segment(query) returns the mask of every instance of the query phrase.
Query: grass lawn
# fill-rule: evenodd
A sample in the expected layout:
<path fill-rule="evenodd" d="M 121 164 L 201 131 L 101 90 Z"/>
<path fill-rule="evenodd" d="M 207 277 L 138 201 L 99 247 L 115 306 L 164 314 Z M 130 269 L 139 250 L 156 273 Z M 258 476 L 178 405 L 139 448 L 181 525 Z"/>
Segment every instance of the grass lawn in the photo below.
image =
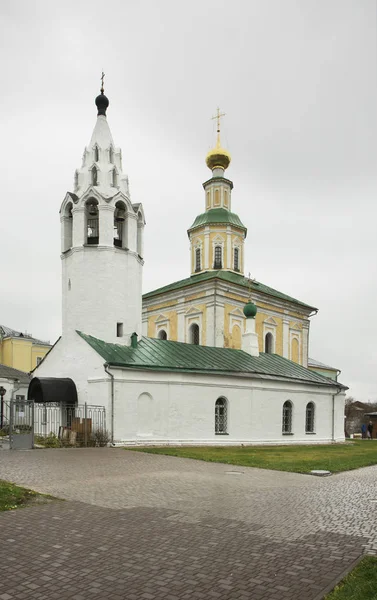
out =
<path fill-rule="evenodd" d="M 0 511 L 12 510 L 35 502 L 44 499 L 44 501 L 49 500 L 47 496 L 44 497 L 36 492 L 20 487 L 8 482 L 0 480 Z"/>
<path fill-rule="evenodd" d="M 324 600 L 376 600 L 377 596 L 377 557 L 367 556 L 356 567 Z"/>
<path fill-rule="evenodd" d="M 127 448 L 130 450 L 188 458 L 234 465 L 303 473 L 316 469 L 328 470 L 334 473 L 377 464 L 377 442 L 369 440 L 358 440 L 345 444 L 321 445 L 283 446 L 214 447 L 161 447 Z"/>

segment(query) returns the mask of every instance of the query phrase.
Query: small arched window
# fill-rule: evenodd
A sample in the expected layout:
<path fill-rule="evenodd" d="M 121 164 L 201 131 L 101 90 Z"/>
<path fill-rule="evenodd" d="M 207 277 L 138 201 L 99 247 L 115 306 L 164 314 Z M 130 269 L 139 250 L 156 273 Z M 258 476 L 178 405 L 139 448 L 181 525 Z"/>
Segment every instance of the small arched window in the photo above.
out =
<path fill-rule="evenodd" d="M 69 202 L 66 207 L 64 212 L 64 216 L 63 225 L 64 223 L 63 234 L 64 237 L 63 242 L 63 253 L 72 247 L 73 225 L 73 216 L 72 212 L 73 206 L 71 202 Z"/>
<path fill-rule="evenodd" d="M 199 345 L 200 341 L 200 333 L 199 326 L 196 324 L 192 324 L 190 327 L 189 333 L 190 335 L 190 343 L 195 345 Z"/>
<path fill-rule="evenodd" d="M 273 353 L 274 351 L 274 339 L 272 333 L 268 332 L 265 337 L 265 353 Z"/>
<path fill-rule="evenodd" d="M 98 202 L 93 199 L 89 199 L 86 204 L 87 228 L 87 244 L 93 245 L 99 243 L 99 219 Z"/>
<path fill-rule="evenodd" d="M 114 168 L 112 172 L 112 185 L 113 187 L 117 187 L 118 185 L 118 175 L 116 169 Z"/>
<path fill-rule="evenodd" d="M 214 268 L 217 269 L 221 269 L 222 267 L 222 247 L 220 246 L 215 246 L 214 253 Z"/>
<path fill-rule="evenodd" d="M 141 213 L 138 213 L 137 228 L 137 252 L 140 258 L 144 257 L 143 256 L 143 227 L 144 223 L 143 221 L 143 217 Z"/>
<path fill-rule="evenodd" d="M 199 272 L 201 269 L 201 252 L 200 248 L 196 248 L 195 253 L 195 272 Z"/>
<path fill-rule="evenodd" d="M 217 398 L 215 405 L 215 434 L 227 434 L 227 400 L 224 398 Z"/>
<path fill-rule="evenodd" d="M 99 161 L 99 150 L 98 146 L 95 146 L 94 151 L 94 161 L 97 162 Z"/>
<path fill-rule="evenodd" d="M 97 186 L 98 184 L 98 175 L 97 168 L 94 166 L 92 169 L 92 184 L 93 186 Z"/>
<path fill-rule="evenodd" d="M 315 419 L 315 406 L 313 402 L 309 402 L 306 407 L 306 422 L 305 427 L 306 433 L 314 433 Z"/>
<path fill-rule="evenodd" d="M 293 409 L 291 401 L 287 400 L 283 405 L 282 424 L 282 433 L 284 434 L 288 434 L 292 433 L 292 415 Z"/>
<path fill-rule="evenodd" d="M 158 333 L 158 339 L 165 340 L 167 340 L 167 334 L 165 330 L 160 330 Z"/>
<path fill-rule="evenodd" d="M 109 152 L 109 161 L 112 165 L 113 163 L 114 158 L 113 155 L 113 150 L 111 146 L 110 145 Z"/>
<path fill-rule="evenodd" d="M 237 248 L 234 248 L 234 269 L 235 271 L 239 271 L 239 248 L 235 247 Z"/>

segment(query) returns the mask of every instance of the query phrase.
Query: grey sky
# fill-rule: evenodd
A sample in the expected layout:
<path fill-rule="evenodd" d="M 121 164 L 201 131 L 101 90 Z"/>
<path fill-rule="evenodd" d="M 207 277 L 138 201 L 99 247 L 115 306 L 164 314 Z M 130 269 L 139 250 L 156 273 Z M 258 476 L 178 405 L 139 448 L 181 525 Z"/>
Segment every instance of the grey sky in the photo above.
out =
<path fill-rule="evenodd" d="M 375 308 L 376 296 L 377 100 L 376 67 L 376 0 L 215 0 L 184 2 L 177 0 L 67 2 L 0 0 L 1 106 L 0 120 L 2 181 L 0 208 L 0 323 L 55 341 L 61 329 L 60 244 L 59 206 L 67 190 L 72 190 L 74 169 L 80 165 L 83 148 L 89 141 L 96 118 L 94 99 L 99 90 L 101 69 L 106 71 L 105 91 L 110 100 L 108 119 L 116 145 L 122 146 L 124 171 L 129 174 L 133 202 L 142 202 L 146 213 L 144 292 L 189 275 L 187 228 L 204 208 L 202 184 L 210 175 L 203 158 L 214 141 L 212 117 L 218 104 L 227 114 L 224 124 L 224 141 L 234 157 L 227 174 L 234 182 L 233 207 L 248 227 L 246 245 L 246 271 L 259 280 L 321 309 L 311 323 L 310 356 L 342 369 L 341 380 L 359 400 L 377 400 L 376 371 L 377 358 Z"/>

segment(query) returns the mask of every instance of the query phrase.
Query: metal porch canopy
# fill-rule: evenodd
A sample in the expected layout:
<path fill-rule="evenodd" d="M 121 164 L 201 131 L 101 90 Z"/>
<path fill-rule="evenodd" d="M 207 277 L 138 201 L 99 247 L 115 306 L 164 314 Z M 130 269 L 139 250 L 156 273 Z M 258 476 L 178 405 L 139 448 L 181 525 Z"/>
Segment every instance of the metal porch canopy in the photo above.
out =
<path fill-rule="evenodd" d="M 32 399 L 36 403 L 57 403 L 73 405 L 77 404 L 77 393 L 76 386 L 73 380 L 69 378 L 52 378 L 34 377 L 29 384 L 28 393 L 28 399 Z"/>

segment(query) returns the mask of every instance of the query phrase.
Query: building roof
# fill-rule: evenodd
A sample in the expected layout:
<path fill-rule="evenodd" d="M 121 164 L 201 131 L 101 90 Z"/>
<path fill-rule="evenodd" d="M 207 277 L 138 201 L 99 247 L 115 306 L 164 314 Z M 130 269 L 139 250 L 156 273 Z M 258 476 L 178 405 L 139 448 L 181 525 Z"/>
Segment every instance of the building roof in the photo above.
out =
<path fill-rule="evenodd" d="M 335 371 L 339 371 L 339 369 L 329 366 L 314 359 L 310 358 L 308 358 L 308 365 L 309 367 L 313 367 L 331 370 Z"/>
<path fill-rule="evenodd" d="M 125 368 L 213 374 L 253 375 L 273 379 L 284 379 L 316 385 L 345 387 L 278 355 L 262 353 L 256 358 L 241 350 L 194 345 L 185 343 L 144 337 L 139 341 L 136 348 L 118 344 L 108 343 L 78 331 L 78 333 L 108 364 Z"/>
<path fill-rule="evenodd" d="M 197 216 L 189 231 L 198 227 L 203 226 L 209 224 L 229 224 L 244 230 L 247 231 L 237 214 L 231 212 L 223 208 L 214 208 L 216 209 L 211 209 Z"/>
<path fill-rule="evenodd" d="M 21 383 L 28 385 L 31 379 L 31 378 L 27 373 L 2 364 L 0 364 L 0 378 L 10 379 L 17 380 Z"/>
<path fill-rule="evenodd" d="M 200 273 L 149 292 L 143 295 L 143 299 L 147 299 L 168 292 L 173 291 L 213 279 L 217 279 L 228 283 L 235 284 L 247 289 L 251 288 L 251 293 L 255 292 L 259 292 L 282 300 L 291 302 L 311 310 L 319 310 L 294 298 L 278 291 L 255 280 L 250 280 L 242 275 L 231 271 L 218 270 Z"/>
<path fill-rule="evenodd" d="M 0 325 L 0 338 L 6 338 L 10 337 L 17 338 L 23 338 L 31 341 L 35 344 L 42 345 L 46 345 L 50 346 L 50 341 L 43 341 L 36 338 L 29 334 L 20 332 L 8 327 L 4 326 L 5 325 Z"/>

